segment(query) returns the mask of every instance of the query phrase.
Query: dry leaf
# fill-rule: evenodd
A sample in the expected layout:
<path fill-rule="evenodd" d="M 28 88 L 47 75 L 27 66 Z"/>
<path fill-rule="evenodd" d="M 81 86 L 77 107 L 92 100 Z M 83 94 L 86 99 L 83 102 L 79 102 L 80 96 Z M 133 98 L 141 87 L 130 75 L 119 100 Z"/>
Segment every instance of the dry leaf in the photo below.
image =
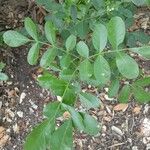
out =
<path fill-rule="evenodd" d="M 120 103 L 121 104 L 117 104 L 114 108 L 115 111 L 124 111 L 128 108 L 128 104 Z"/>
<path fill-rule="evenodd" d="M 133 111 L 135 114 L 139 114 L 141 109 L 141 108 L 137 106 L 138 107 L 135 107 Z"/>
<path fill-rule="evenodd" d="M 71 114 L 67 111 L 66 110 L 63 114 L 64 119 L 69 119 L 71 116 Z"/>
<path fill-rule="evenodd" d="M 0 126 L 0 148 L 2 148 L 6 143 L 9 138 L 9 137 L 6 133 L 6 131 L 4 127 Z"/>

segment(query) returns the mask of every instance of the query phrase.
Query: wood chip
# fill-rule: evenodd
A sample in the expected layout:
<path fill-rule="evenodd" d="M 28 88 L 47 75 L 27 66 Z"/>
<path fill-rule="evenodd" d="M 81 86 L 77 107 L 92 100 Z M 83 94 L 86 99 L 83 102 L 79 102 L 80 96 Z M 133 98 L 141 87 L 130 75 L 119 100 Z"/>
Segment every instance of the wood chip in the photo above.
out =
<path fill-rule="evenodd" d="M 142 109 L 138 106 L 136 107 L 135 107 L 133 111 L 135 114 L 139 114 L 141 110 Z"/>
<path fill-rule="evenodd" d="M 122 103 L 118 104 L 113 108 L 115 112 L 116 111 L 124 111 L 128 108 L 128 104 L 127 104 Z"/>
<path fill-rule="evenodd" d="M 9 138 L 9 135 L 6 134 L 6 129 L 4 127 L 0 126 L 0 148 L 3 148 Z"/>

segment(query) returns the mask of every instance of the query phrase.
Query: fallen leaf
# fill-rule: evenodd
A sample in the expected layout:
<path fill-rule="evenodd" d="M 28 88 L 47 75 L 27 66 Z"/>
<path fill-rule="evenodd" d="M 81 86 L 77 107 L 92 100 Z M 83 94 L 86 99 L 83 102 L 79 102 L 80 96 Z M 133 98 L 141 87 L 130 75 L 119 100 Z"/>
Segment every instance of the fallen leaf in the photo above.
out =
<path fill-rule="evenodd" d="M 118 104 L 113 108 L 115 112 L 116 111 L 124 111 L 128 108 L 128 104 L 127 104 L 122 103 Z"/>
<path fill-rule="evenodd" d="M 136 107 L 135 107 L 133 111 L 135 114 L 139 114 L 141 110 L 142 109 L 138 106 Z"/>
<path fill-rule="evenodd" d="M 0 126 L 0 148 L 3 148 L 9 138 L 9 135 L 6 134 L 6 129 L 4 127 Z"/>
<path fill-rule="evenodd" d="M 67 111 L 66 110 L 63 114 L 64 119 L 69 119 L 71 116 L 71 114 Z"/>

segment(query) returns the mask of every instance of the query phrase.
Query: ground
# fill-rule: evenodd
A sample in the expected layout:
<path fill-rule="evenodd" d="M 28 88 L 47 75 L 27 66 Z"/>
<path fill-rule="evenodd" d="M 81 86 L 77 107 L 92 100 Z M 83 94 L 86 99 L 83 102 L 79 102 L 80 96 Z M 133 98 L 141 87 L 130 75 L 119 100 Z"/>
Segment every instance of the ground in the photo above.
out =
<path fill-rule="evenodd" d="M 0 83 L 0 150 L 23 150 L 23 145 L 26 136 L 36 124 L 43 120 L 42 111 L 45 104 L 52 101 L 53 97 L 51 93 L 41 88 L 36 81 L 36 76 L 41 73 L 42 69 L 37 66 L 30 66 L 27 62 L 26 57 L 27 59 L 28 47 L 23 46 L 19 48 L 11 48 L 4 46 L 0 48 L 0 59 L 4 61 L 7 64 L 5 70 L 9 77 L 9 81 Z M 97 95 L 102 101 L 101 107 L 97 109 L 90 110 L 90 114 L 94 116 L 101 124 L 101 130 L 100 134 L 95 137 L 92 137 L 82 133 L 75 133 L 75 138 L 74 142 L 76 150 L 150 150 L 150 104 L 145 104 L 141 105 L 136 103 L 137 102 L 132 101 L 127 104 L 119 104 L 114 101 L 112 102 L 107 99 L 107 87 L 104 91 L 98 92 L 98 89 L 94 89 L 90 86 L 83 89 L 96 93 Z M 0 9 L 0 30 L 3 31 L 13 28 L 20 27 L 22 23 L 25 16 L 30 16 L 34 19 L 42 15 L 38 16 L 36 12 L 38 9 L 31 1 L 19 0 L 21 1 L 13 0 L 0 0 L 2 6 Z M 146 74 L 149 74 L 150 61 L 145 61 L 138 59 L 139 63 L 144 70 Z"/>

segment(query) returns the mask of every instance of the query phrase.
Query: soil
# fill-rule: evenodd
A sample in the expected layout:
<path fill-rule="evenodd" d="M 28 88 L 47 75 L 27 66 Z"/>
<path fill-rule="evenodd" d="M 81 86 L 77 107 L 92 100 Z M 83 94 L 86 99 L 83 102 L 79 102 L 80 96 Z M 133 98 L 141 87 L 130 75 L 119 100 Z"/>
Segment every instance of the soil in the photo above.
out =
<path fill-rule="evenodd" d="M 41 73 L 41 69 L 37 66 L 30 66 L 27 62 L 26 57 L 27 59 L 28 48 L 24 46 L 22 47 L 12 49 L 8 47 L 4 46 L 0 48 L 0 59 L 7 64 L 5 70 L 10 79 L 6 82 L 0 82 L 0 150 L 23 150 L 23 145 L 26 136 L 31 130 L 34 126 L 41 122 L 43 118 L 42 113 L 43 108 L 45 104 L 53 100 L 54 96 L 48 91 L 41 88 L 35 80 L 37 76 Z M 140 105 L 133 101 L 132 101 L 125 105 L 116 103 L 118 102 L 113 101 L 113 102 L 106 100 L 106 93 L 107 89 L 106 89 L 97 95 L 102 101 L 101 108 L 90 110 L 90 114 L 92 115 L 100 122 L 102 130 L 98 136 L 92 137 L 82 133 L 75 133 L 75 137 L 74 144 L 76 150 L 150 150 L 150 105 L 146 104 Z M 22 23 L 25 16 L 30 16 L 35 19 L 37 16 L 36 12 L 37 8 L 32 2 L 23 0 L 0 0 L 1 7 L 0 8 L 0 31 L 5 31 L 8 29 L 20 27 Z M 144 70 L 147 75 L 150 74 L 149 70 L 150 68 L 150 61 L 144 61 L 139 58 L 139 63 Z M 98 91 L 89 86 L 82 90 Z"/>

